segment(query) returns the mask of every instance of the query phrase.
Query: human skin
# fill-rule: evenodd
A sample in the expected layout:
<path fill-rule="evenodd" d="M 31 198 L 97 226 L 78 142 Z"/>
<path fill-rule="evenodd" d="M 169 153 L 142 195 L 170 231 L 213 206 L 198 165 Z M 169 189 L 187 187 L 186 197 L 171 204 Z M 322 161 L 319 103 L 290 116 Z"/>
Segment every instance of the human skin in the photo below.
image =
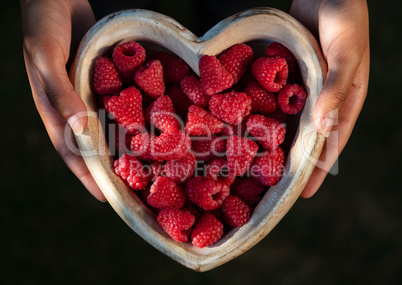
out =
<path fill-rule="evenodd" d="M 313 111 L 313 120 L 316 128 L 319 132 L 328 137 L 319 161 L 300 197 L 308 198 L 315 194 L 347 143 L 363 106 L 367 93 L 369 77 L 370 54 L 369 43 L 369 25 L 367 4 L 365 0 L 294 0 L 290 9 L 290 13 L 310 30 L 319 40 L 324 57 L 328 65 L 328 73 L 322 90 Z"/>
<path fill-rule="evenodd" d="M 80 40 L 88 29 L 96 22 L 90 4 L 84 0 L 30 0 L 20 0 L 24 42 L 24 58 L 34 101 L 53 145 L 67 165 L 94 197 L 101 201 L 107 201 L 91 175 L 82 157 L 71 150 L 65 139 L 65 129 L 68 124 L 77 136 L 87 127 L 87 117 L 79 115 L 86 112 L 85 106 L 69 80 L 67 71 Z M 367 94 L 369 70 L 369 54 L 368 13 L 366 0 L 294 0 L 289 13 L 300 21 L 319 39 L 324 57 L 328 65 L 328 72 L 326 80 L 313 112 L 313 119 L 317 130 L 329 138 L 310 179 L 301 195 L 305 198 L 311 197 L 319 188 L 349 139 Z"/>

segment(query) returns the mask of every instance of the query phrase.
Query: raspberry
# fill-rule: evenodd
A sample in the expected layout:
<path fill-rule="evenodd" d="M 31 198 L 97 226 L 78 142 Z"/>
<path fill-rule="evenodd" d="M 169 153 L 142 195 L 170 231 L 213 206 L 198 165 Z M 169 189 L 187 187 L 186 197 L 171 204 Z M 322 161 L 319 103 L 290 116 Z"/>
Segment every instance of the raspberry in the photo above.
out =
<path fill-rule="evenodd" d="M 304 107 L 306 101 L 307 95 L 303 87 L 297 84 L 287 84 L 278 94 L 278 101 L 280 109 L 285 113 L 290 114 L 296 114 L 301 111 Z"/>
<path fill-rule="evenodd" d="M 183 92 L 178 84 L 172 84 L 167 88 L 166 92 L 166 96 L 167 95 L 171 98 L 173 105 L 174 109 L 175 109 L 177 114 L 182 118 L 183 118 L 187 115 L 188 109 L 191 104 L 190 100 L 189 99 Z"/>
<path fill-rule="evenodd" d="M 142 104 L 142 97 L 140 91 L 134 87 L 128 87 L 120 92 L 120 96 L 108 96 L 104 97 L 104 102 L 105 108 L 124 129 L 127 132 L 134 135 L 144 130 L 145 125 L 145 121 L 143 113 Z"/>
<path fill-rule="evenodd" d="M 211 245 L 215 243 L 222 237 L 223 233 L 223 224 L 211 214 L 205 212 L 201 217 L 197 224 L 194 227 L 193 231 L 191 235 L 192 244 L 197 247 L 202 248 Z"/>
<path fill-rule="evenodd" d="M 230 169 L 235 175 L 239 176 L 244 174 L 250 167 L 257 152 L 258 148 L 257 143 L 247 138 L 241 137 L 234 135 L 227 139 L 226 145 L 227 149 L 227 159 L 228 165 Z"/>
<path fill-rule="evenodd" d="M 231 47 L 218 56 L 218 59 L 221 63 L 224 68 L 232 75 L 233 79 L 233 85 L 237 83 L 243 75 L 245 71 L 253 59 L 253 50 L 248 46 L 244 44 L 238 44 Z"/>
<path fill-rule="evenodd" d="M 135 156 L 139 159 L 146 161 L 150 161 L 154 159 L 153 158 L 151 152 L 151 146 L 155 137 L 155 136 L 149 133 L 140 133 L 133 137 L 131 141 L 130 148 L 134 156 Z"/>
<path fill-rule="evenodd" d="M 230 171 L 229 166 L 228 168 L 227 160 L 223 158 L 214 158 L 207 163 L 206 168 L 206 177 L 213 179 L 213 180 L 221 182 L 228 186 L 230 186 L 234 181 L 236 177 L 234 173 Z"/>
<path fill-rule="evenodd" d="M 262 115 L 254 114 L 256 115 L 251 115 L 247 121 L 247 129 L 260 144 L 264 148 L 270 150 L 274 150 L 285 140 L 286 126 L 272 118 L 268 118 Z"/>
<path fill-rule="evenodd" d="M 232 91 L 228 93 L 218 94 L 212 96 L 209 102 L 209 109 L 213 115 L 227 123 L 236 125 L 242 122 L 243 119 L 250 114 L 251 109 L 252 99 L 243 92 L 238 92 Z"/>
<path fill-rule="evenodd" d="M 127 181 L 130 186 L 133 190 L 139 190 L 143 189 L 147 186 L 148 182 L 148 177 L 143 168 L 143 165 L 138 161 L 136 157 L 125 152 L 119 159 L 114 161 L 114 170 L 116 174 L 120 176 L 123 180 Z"/>
<path fill-rule="evenodd" d="M 195 217 L 191 213 L 174 208 L 167 208 L 160 211 L 157 217 L 157 221 L 168 234 L 175 240 L 179 242 L 186 242 L 188 239 L 188 235 L 184 232 L 188 230 L 194 225 Z"/>
<path fill-rule="evenodd" d="M 283 45 L 277 42 L 273 42 L 267 47 L 266 52 L 266 57 L 277 57 L 284 58 L 286 61 L 288 65 L 289 76 L 289 80 L 296 80 L 298 75 L 298 70 L 296 58 L 294 56 L 290 51 L 290 50 Z"/>
<path fill-rule="evenodd" d="M 156 98 L 164 94 L 165 90 L 165 85 L 163 79 L 163 69 L 160 61 L 156 60 L 151 60 L 144 65 L 139 68 L 136 72 L 134 78 L 135 83 L 151 97 L 155 99 Z"/>
<path fill-rule="evenodd" d="M 158 161 L 153 161 L 148 164 L 149 181 L 153 182 L 160 176 L 166 176 L 164 170 L 164 164 Z"/>
<path fill-rule="evenodd" d="M 266 186 L 272 186 L 278 183 L 282 175 L 283 171 L 284 157 L 285 159 L 284 151 L 279 147 L 272 151 L 268 151 L 265 155 L 255 158 L 255 159 L 251 167 L 251 176 L 262 184 Z"/>
<path fill-rule="evenodd" d="M 255 205 L 258 204 L 261 199 L 261 198 L 260 194 L 263 193 L 265 186 L 260 183 L 254 179 L 250 177 L 238 177 L 231 186 L 231 194 L 236 196 L 243 200 L 251 205 Z"/>
<path fill-rule="evenodd" d="M 196 205 L 187 199 L 185 203 L 185 204 L 181 210 L 186 211 L 190 213 L 195 216 L 195 222 L 196 224 L 201 216 L 200 210 L 203 210 Z"/>
<path fill-rule="evenodd" d="M 150 189 L 150 193 L 147 199 L 148 204 L 154 207 L 159 209 L 170 208 L 182 208 L 185 202 L 186 198 L 185 191 L 180 187 L 170 179 L 166 177 L 159 176 L 152 185 Z"/>
<path fill-rule="evenodd" d="M 201 81 L 197 77 L 189 75 L 184 78 L 180 83 L 181 88 L 184 94 L 188 97 L 192 104 L 202 107 L 206 107 L 208 105 L 208 101 L 210 98 L 205 92 L 201 84 Z"/>
<path fill-rule="evenodd" d="M 115 64 L 117 68 L 124 80 L 128 83 L 133 83 L 136 70 L 144 63 L 146 56 L 146 51 L 141 45 L 134 41 L 130 41 L 122 44 L 114 48 L 112 57 Z"/>
<path fill-rule="evenodd" d="M 174 110 L 172 101 L 168 95 L 162 95 L 155 100 L 145 111 L 145 116 L 148 122 L 152 124 L 157 128 L 164 132 L 171 132 L 180 129 L 180 123 L 178 120 Z"/>
<path fill-rule="evenodd" d="M 287 81 L 288 73 L 288 67 L 285 59 L 281 58 L 267 58 L 263 57 L 254 61 L 251 69 L 252 73 L 255 78 L 267 91 L 272 92 L 277 92 L 284 87 Z"/>
<path fill-rule="evenodd" d="M 95 62 L 95 66 L 93 78 L 93 89 L 98 95 L 102 95 L 113 94 L 118 92 L 122 90 L 123 84 L 120 78 L 117 70 L 112 60 L 106 57 L 98 57 Z"/>
<path fill-rule="evenodd" d="M 176 130 L 176 131 L 169 133 L 164 132 L 159 136 L 154 139 L 152 151 L 152 155 L 155 159 L 160 161 L 165 160 L 175 160 L 179 159 L 185 155 L 189 151 L 191 147 L 191 141 L 188 135 L 187 135 L 181 130 Z"/>
<path fill-rule="evenodd" d="M 189 74 L 189 68 L 187 64 L 180 58 L 174 54 L 169 52 L 158 52 L 151 57 L 154 59 L 160 61 L 163 67 L 163 71 L 165 83 L 172 83 L 170 82 L 178 83 L 186 76 Z"/>
<path fill-rule="evenodd" d="M 278 105 L 276 97 L 273 93 L 267 91 L 258 83 L 254 81 L 250 81 L 247 85 L 245 89 L 245 93 L 252 99 L 252 107 L 251 111 L 254 112 L 260 113 L 265 115 L 269 114 L 273 112 L 277 109 Z"/>
<path fill-rule="evenodd" d="M 200 80 L 203 88 L 206 94 L 211 96 L 224 90 L 230 88 L 233 84 L 233 78 L 231 74 L 227 71 L 225 69 L 218 59 L 214 56 L 204 55 L 200 58 L 199 62 Z"/>
<path fill-rule="evenodd" d="M 197 162 L 194 156 L 190 151 L 186 155 L 181 158 L 177 160 L 173 160 L 169 161 L 165 164 L 164 169 L 166 176 L 170 178 L 173 181 L 178 184 L 181 184 L 187 181 L 190 177 L 194 175 L 195 167 Z"/>
<path fill-rule="evenodd" d="M 187 116 L 187 122 L 185 127 L 185 131 L 190 135 L 198 136 L 209 135 L 217 133 L 221 131 L 223 127 L 223 122 L 204 109 L 195 105 L 190 105 Z"/>
<path fill-rule="evenodd" d="M 185 188 L 186 193 L 190 201 L 196 204 L 200 207 L 205 210 L 210 210 L 215 209 L 222 205 L 224 200 L 229 194 L 230 188 L 226 185 L 217 181 L 203 177 L 199 176 L 194 176 L 187 181 Z"/>
<path fill-rule="evenodd" d="M 197 160 L 203 161 L 207 161 L 212 158 L 216 156 L 223 156 L 226 149 L 226 144 L 225 140 L 214 135 L 210 137 L 192 137 L 192 150 Z"/>
<path fill-rule="evenodd" d="M 240 227 L 246 223 L 250 218 L 252 210 L 250 206 L 239 198 L 239 197 L 230 195 L 232 196 L 227 197 L 223 203 L 222 208 L 222 209 L 224 213 L 224 217 L 227 224 L 232 227 Z"/>

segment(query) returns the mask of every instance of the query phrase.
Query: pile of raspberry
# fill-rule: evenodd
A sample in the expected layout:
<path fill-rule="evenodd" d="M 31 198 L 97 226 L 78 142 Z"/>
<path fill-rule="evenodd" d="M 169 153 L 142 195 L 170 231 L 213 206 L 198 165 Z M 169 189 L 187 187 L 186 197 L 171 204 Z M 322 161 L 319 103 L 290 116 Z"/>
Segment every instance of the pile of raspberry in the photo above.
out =
<path fill-rule="evenodd" d="M 95 63 L 92 86 L 100 104 L 99 108 L 104 108 L 108 113 L 115 131 L 109 131 L 109 148 L 117 152 L 114 163 L 114 170 L 152 211 L 160 225 L 177 242 L 186 242 L 190 239 L 192 244 L 200 248 L 214 244 L 228 231 L 246 224 L 254 209 L 270 186 L 277 184 L 283 173 L 285 153 L 281 145 L 285 138 L 287 121 L 290 115 L 296 114 L 304 108 L 307 94 L 301 84 L 296 59 L 284 45 L 275 42 L 268 45 L 264 56 L 255 59 L 253 48 L 245 44 L 237 44 L 217 55 L 203 55 L 199 61 L 199 77 L 195 74 L 183 60 L 170 52 L 156 52 L 148 54 L 141 44 L 131 41 L 117 46 L 110 55 L 98 57 Z"/>

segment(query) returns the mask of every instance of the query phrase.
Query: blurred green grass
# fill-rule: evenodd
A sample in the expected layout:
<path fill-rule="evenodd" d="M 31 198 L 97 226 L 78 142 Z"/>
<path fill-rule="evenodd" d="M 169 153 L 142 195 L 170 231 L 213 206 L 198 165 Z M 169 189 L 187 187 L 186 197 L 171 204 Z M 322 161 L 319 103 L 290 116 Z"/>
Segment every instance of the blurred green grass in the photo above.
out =
<path fill-rule="evenodd" d="M 3 153 L 0 168 L 1 188 L 0 211 L 1 230 L 0 239 L 0 284 L 69 284 L 74 283 L 107 284 L 111 283 L 170 284 L 203 284 L 207 283 L 256 284 L 264 283 L 279 284 L 337 284 L 341 283 L 398 284 L 402 283 L 401 214 L 401 158 L 402 126 L 399 114 L 402 103 L 399 85 L 402 72 L 399 67 L 402 62 L 401 23 L 399 15 L 402 7 L 401 2 L 395 0 L 386 2 L 369 1 L 371 48 L 371 73 L 368 97 L 353 134 L 339 161 L 339 175 L 329 176 L 319 191 L 312 199 L 299 201 L 271 233 L 253 248 L 234 260 L 216 269 L 202 274 L 193 272 L 172 261 L 154 249 L 129 229 L 108 204 L 99 203 L 90 195 L 68 169 L 53 148 L 33 103 L 23 62 L 21 28 L 18 1 L 2 3 L 5 12 L 0 19 L 3 38 L 1 46 L 0 81 L 2 132 L 0 142 Z M 152 7 L 173 17 L 200 35 L 218 20 L 244 9 L 247 5 L 228 5 L 229 1 L 215 2 L 216 10 L 204 18 L 197 17 L 198 6 L 180 5 L 189 10 L 185 14 L 167 1 L 155 1 Z M 250 1 L 248 6 L 270 6 L 287 11 L 290 1 Z M 116 4 L 106 9 L 125 8 Z M 98 9 L 98 17 L 107 10 Z M 210 0 L 201 5 L 212 5 Z M 197 26 L 201 22 L 206 25 Z"/>

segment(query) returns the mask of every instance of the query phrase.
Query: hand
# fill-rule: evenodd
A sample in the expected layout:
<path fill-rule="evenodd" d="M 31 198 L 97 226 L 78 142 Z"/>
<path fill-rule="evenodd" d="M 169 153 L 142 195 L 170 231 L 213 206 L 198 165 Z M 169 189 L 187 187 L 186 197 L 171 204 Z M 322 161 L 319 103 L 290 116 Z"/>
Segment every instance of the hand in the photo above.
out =
<path fill-rule="evenodd" d="M 85 32 L 96 22 L 91 8 L 88 2 L 83 0 L 60 1 L 48 0 L 20 0 L 21 8 L 24 43 L 24 56 L 29 80 L 35 104 L 43 121 L 50 138 L 57 151 L 71 170 L 81 181 L 91 194 L 101 201 L 106 200 L 86 166 L 81 156 L 72 152 L 67 145 L 64 135 L 68 122 L 75 134 L 81 134 L 87 123 L 87 117 L 78 116 L 82 112 L 86 112 L 86 108 L 83 102 L 75 91 L 69 80 L 66 67 Z"/>
<path fill-rule="evenodd" d="M 369 32 L 367 3 L 363 0 L 294 0 L 289 13 L 300 21 L 319 39 L 324 57 L 328 65 L 328 73 L 321 93 L 313 111 L 313 118 L 316 129 L 324 135 L 328 137 L 322 153 L 310 179 L 300 197 L 308 198 L 312 196 L 318 189 L 348 141 L 367 94 L 369 71 Z"/>

